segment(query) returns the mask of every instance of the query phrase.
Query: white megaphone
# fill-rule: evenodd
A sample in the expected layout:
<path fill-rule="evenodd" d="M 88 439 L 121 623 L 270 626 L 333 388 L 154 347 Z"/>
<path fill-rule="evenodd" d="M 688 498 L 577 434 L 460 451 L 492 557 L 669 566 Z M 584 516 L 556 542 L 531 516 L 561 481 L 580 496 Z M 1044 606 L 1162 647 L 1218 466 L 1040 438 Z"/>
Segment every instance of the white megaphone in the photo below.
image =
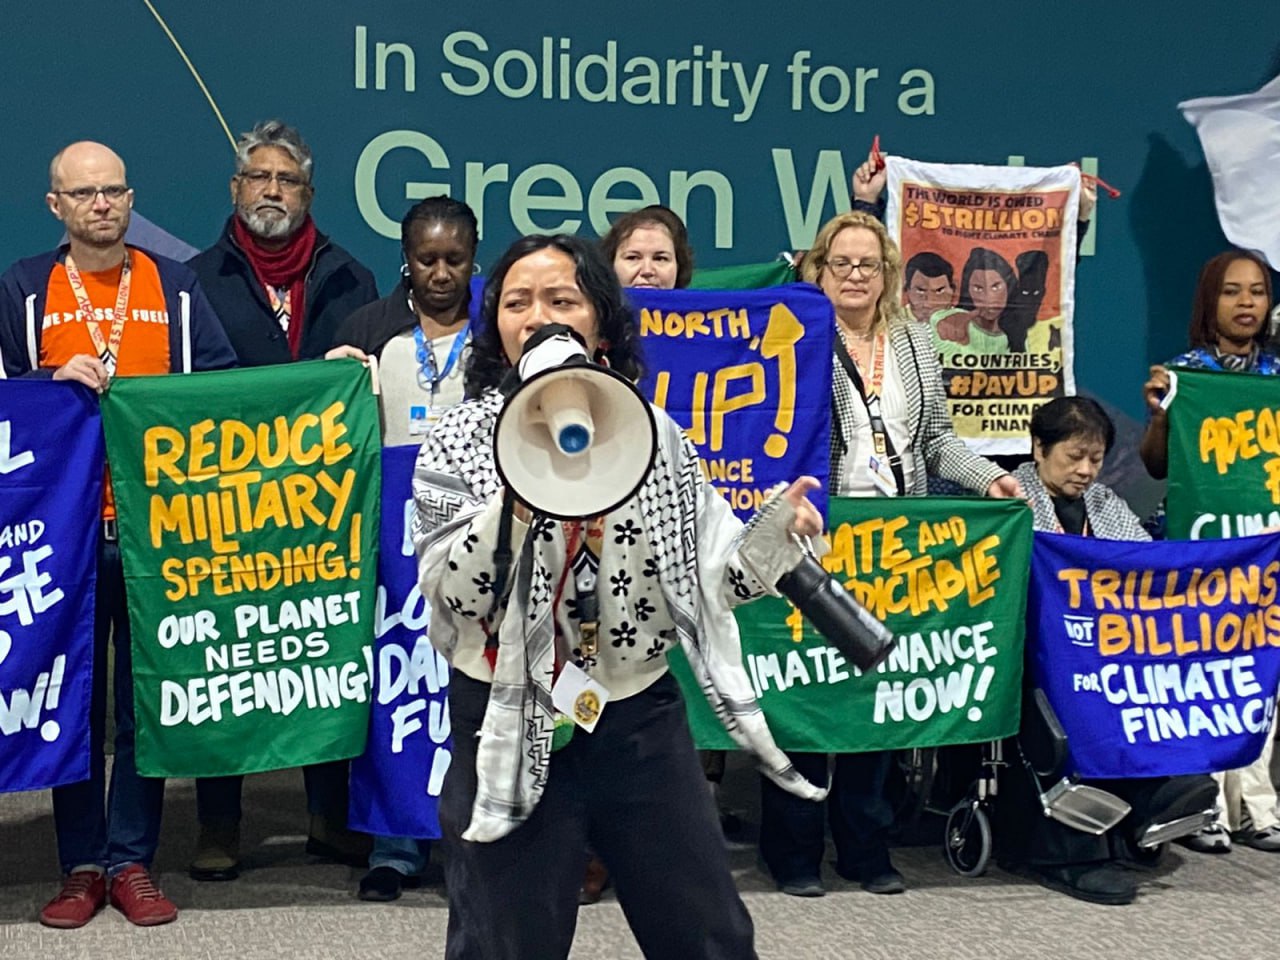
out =
<path fill-rule="evenodd" d="M 657 442 L 657 428 L 652 409 L 633 383 L 613 370 L 591 362 L 577 333 L 565 325 L 553 324 L 544 327 L 527 340 L 517 368 L 520 382 L 500 413 L 493 432 L 496 467 L 507 489 L 534 511 L 558 519 L 579 519 L 607 514 L 630 499 L 640 487 L 653 465 Z"/>

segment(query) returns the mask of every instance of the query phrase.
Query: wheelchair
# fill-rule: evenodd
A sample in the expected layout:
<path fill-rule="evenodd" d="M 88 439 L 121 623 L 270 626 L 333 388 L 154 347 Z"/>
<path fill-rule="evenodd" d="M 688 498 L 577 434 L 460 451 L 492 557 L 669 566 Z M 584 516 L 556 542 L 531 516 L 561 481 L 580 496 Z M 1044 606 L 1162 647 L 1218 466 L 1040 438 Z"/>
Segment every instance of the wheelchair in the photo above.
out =
<path fill-rule="evenodd" d="M 900 762 L 907 802 L 899 806 L 899 816 L 917 820 L 925 813 L 945 817 L 942 849 L 950 867 L 962 877 L 979 877 L 987 871 L 994 848 L 992 807 L 998 794 L 1001 774 L 1015 764 L 1030 778 L 1043 815 L 1073 829 L 1101 837 L 1131 814 L 1133 808 L 1125 799 L 1101 787 L 1082 783 L 1066 772 L 1068 755 L 1066 734 L 1044 691 L 1036 688 L 1024 698 L 1022 729 L 1011 739 L 980 744 L 975 773 L 962 796 L 954 800 L 954 790 L 939 789 L 939 774 L 946 770 L 946 753 L 956 748 L 922 748 L 903 752 Z M 1158 812 L 1133 826 L 1129 857 L 1140 862 L 1155 863 L 1167 843 L 1213 824 L 1217 814 L 1216 793 L 1205 784 L 1200 790 L 1185 790 L 1163 798 L 1163 805 L 1154 802 L 1158 786 L 1150 799 Z M 1177 787 L 1172 779 L 1164 782 Z"/>

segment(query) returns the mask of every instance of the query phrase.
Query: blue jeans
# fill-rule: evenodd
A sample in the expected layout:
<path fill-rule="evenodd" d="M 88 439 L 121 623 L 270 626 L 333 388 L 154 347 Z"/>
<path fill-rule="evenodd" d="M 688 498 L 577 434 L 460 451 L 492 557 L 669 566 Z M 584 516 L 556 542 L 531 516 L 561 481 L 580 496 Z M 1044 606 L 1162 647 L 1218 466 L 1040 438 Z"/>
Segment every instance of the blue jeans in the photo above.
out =
<path fill-rule="evenodd" d="M 375 836 L 373 846 L 368 865 L 371 870 L 378 867 L 389 867 L 405 877 L 419 877 L 426 866 L 430 856 L 431 840 L 405 837 L 393 837 Z"/>
<path fill-rule="evenodd" d="M 135 725 L 132 674 L 131 639 L 119 547 L 115 541 L 100 542 L 95 604 L 93 681 L 90 722 L 90 779 L 53 789 L 54 820 L 61 868 L 65 874 L 80 865 L 101 865 L 112 877 L 133 863 L 150 868 L 158 845 L 165 779 L 140 777 L 135 762 Z M 115 755 L 108 792 L 106 788 L 104 746 L 105 737 L 108 641 L 114 636 Z"/>

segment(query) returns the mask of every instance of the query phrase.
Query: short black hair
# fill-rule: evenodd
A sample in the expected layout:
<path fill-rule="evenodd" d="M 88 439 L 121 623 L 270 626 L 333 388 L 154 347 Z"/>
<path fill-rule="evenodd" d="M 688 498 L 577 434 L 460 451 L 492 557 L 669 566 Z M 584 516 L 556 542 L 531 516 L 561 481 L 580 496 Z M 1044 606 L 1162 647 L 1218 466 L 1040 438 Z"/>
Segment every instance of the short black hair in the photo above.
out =
<path fill-rule="evenodd" d="M 408 210 L 401 222 L 401 236 L 402 248 L 407 250 L 411 228 L 414 222 L 441 223 L 455 226 L 463 235 L 469 237 L 473 257 L 478 245 L 478 222 L 475 214 L 470 205 L 443 195 L 422 199 Z"/>
<path fill-rule="evenodd" d="M 954 270 L 950 262 L 938 254 L 930 251 L 923 251 L 914 255 L 907 261 L 904 272 L 904 285 L 909 286 L 912 277 L 915 272 L 921 272 L 927 277 L 945 276 L 949 284 L 954 285 Z"/>
<path fill-rule="evenodd" d="M 596 245 L 573 235 L 527 235 L 513 243 L 497 261 L 485 285 L 481 306 L 479 328 L 474 336 L 465 375 L 466 396 L 472 398 L 499 384 L 511 366 L 503 348 L 497 322 L 499 304 L 506 274 L 516 262 L 540 250 L 555 249 L 567 255 L 575 262 L 575 282 L 594 308 L 603 356 L 611 368 L 635 383 L 643 374 L 642 358 L 634 310 L 626 300 L 611 264 L 607 263 Z"/>
<path fill-rule="evenodd" d="M 1104 451 L 1109 452 L 1115 442 L 1115 427 L 1111 419 L 1100 404 L 1091 398 L 1080 396 L 1068 396 L 1056 398 L 1038 407 L 1033 414 L 1030 423 L 1030 431 L 1032 438 L 1040 443 L 1042 451 L 1046 453 L 1057 443 L 1076 437 L 1101 440 L 1104 444 Z"/>

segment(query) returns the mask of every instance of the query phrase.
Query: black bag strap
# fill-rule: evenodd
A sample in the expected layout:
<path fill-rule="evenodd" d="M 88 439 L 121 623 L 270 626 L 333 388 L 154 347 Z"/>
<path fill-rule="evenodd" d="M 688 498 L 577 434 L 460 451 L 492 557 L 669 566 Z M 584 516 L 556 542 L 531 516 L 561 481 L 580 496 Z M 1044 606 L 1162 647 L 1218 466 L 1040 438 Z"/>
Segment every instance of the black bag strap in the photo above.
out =
<path fill-rule="evenodd" d="M 833 345 L 835 354 L 840 362 L 868 412 L 873 432 L 882 436 L 897 490 L 899 496 L 906 496 L 905 477 L 900 458 L 894 447 L 885 423 L 879 414 L 872 415 L 861 374 L 837 335 Z M 886 337 L 885 349 L 889 349 Z"/>

